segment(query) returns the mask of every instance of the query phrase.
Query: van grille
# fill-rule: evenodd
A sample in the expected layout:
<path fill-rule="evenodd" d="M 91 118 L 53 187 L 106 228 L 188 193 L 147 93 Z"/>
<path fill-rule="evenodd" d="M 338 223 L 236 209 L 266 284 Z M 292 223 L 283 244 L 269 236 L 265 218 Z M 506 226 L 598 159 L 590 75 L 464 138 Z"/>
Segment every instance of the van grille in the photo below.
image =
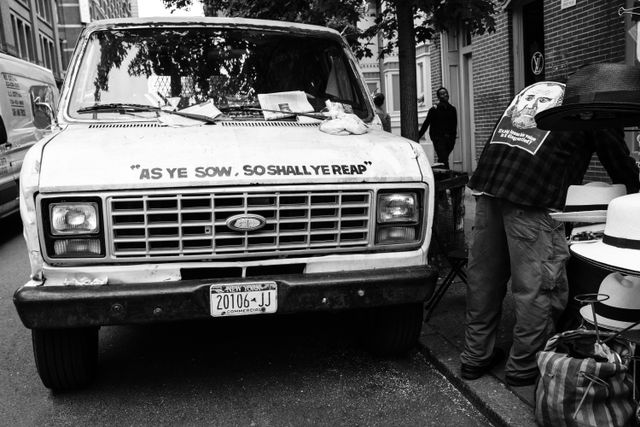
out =
<path fill-rule="evenodd" d="M 110 222 L 112 256 L 117 259 L 196 258 L 211 257 L 242 258 L 279 253 L 326 253 L 365 247 L 370 245 L 372 205 L 372 193 L 368 191 L 335 190 L 330 191 L 258 192 L 216 193 L 188 193 L 129 196 L 113 196 L 107 199 L 108 215 Z M 254 231 L 233 231 L 226 224 L 227 219 L 238 214 L 254 214 L 265 218 L 265 227 Z"/>

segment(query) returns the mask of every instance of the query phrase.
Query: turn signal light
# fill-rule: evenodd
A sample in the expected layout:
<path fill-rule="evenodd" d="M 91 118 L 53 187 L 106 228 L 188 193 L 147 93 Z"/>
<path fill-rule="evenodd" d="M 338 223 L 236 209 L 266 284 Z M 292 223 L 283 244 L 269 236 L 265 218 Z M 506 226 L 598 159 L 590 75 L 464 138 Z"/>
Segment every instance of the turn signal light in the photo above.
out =
<path fill-rule="evenodd" d="M 101 247 L 99 239 L 62 239 L 55 241 L 53 246 L 54 250 L 54 255 L 58 257 L 72 257 L 101 256 Z"/>

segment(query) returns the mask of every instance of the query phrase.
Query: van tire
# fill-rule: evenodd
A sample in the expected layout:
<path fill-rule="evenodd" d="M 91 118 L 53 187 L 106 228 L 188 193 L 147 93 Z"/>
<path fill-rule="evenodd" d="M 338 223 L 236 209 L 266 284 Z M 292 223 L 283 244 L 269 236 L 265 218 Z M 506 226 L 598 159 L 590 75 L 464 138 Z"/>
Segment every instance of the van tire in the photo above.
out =
<path fill-rule="evenodd" d="M 380 307 L 365 310 L 360 317 L 360 336 L 365 349 L 376 355 L 386 357 L 396 357 L 403 356 L 416 345 L 422 328 L 424 307 L 422 303 L 410 303 L 408 304 Z"/>
<path fill-rule="evenodd" d="M 76 328 L 72 329 L 32 329 L 32 340 L 35 360 L 38 373 L 45 387 L 55 391 L 68 391 L 77 389 L 87 386 L 94 378 L 97 370 L 98 352 L 98 328 Z"/>

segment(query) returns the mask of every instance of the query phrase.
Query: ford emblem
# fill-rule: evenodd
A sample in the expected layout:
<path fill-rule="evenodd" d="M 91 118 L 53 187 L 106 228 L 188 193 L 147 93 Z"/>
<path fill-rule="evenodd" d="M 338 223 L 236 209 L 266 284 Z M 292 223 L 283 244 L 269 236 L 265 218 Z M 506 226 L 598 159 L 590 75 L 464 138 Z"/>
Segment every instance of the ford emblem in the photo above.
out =
<path fill-rule="evenodd" d="M 266 222 L 265 218 L 259 215 L 255 214 L 239 214 L 229 217 L 226 221 L 226 226 L 232 230 L 237 231 L 245 232 L 254 231 L 260 229 L 265 226 Z"/>

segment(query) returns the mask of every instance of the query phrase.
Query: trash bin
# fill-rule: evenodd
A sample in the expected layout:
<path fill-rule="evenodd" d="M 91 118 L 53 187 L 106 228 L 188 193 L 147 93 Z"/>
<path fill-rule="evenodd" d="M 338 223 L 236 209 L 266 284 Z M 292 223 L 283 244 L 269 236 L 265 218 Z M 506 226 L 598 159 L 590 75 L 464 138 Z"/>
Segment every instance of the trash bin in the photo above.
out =
<path fill-rule="evenodd" d="M 459 172 L 443 169 L 434 168 L 433 170 L 435 181 L 435 207 L 433 227 L 433 235 L 430 253 L 431 256 L 444 255 L 454 250 L 465 250 L 464 222 L 465 210 L 464 202 L 465 188 L 469 178 L 467 172 Z"/>

